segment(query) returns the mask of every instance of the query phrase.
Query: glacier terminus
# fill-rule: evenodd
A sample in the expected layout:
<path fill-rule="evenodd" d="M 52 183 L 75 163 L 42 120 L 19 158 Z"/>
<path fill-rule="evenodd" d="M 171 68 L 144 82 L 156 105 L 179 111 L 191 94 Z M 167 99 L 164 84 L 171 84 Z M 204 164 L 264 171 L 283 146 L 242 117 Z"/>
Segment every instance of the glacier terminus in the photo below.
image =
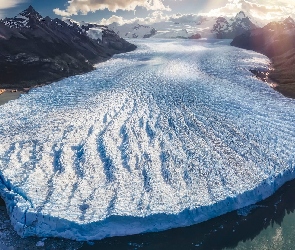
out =
<path fill-rule="evenodd" d="M 114 56 L 110 61 L 99 64 L 93 72 L 68 78 L 40 88 L 33 89 L 27 94 L 2 106 L 0 110 L 0 193 L 6 203 L 13 226 L 20 236 L 61 237 L 83 241 L 108 237 L 158 231 L 195 224 L 260 201 L 271 195 L 287 181 L 295 178 L 295 101 L 283 96 L 252 75 L 249 70 L 254 68 L 268 69 L 270 59 L 260 54 L 229 46 L 229 40 L 183 40 L 139 39 L 133 41 L 139 48 L 135 51 Z"/>

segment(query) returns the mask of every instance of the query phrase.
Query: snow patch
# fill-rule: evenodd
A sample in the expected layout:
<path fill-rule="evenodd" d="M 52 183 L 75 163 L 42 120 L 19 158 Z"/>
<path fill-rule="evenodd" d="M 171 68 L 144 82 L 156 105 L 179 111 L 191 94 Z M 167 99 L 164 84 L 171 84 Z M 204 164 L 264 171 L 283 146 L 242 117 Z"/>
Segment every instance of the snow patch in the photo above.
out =
<path fill-rule="evenodd" d="M 87 31 L 87 35 L 91 38 L 95 40 L 103 41 L 102 40 L 103 34 L 103 30 L 100 28 L 91 28 Z"/>

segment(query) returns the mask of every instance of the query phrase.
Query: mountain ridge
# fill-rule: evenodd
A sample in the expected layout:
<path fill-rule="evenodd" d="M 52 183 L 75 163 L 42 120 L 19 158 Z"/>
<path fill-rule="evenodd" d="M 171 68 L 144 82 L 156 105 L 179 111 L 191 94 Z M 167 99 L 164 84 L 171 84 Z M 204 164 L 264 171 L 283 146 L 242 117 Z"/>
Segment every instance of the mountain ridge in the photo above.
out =
<path fill-rule="evenodd" d="M 242 48 L 255 51 L 263 54 L 267 56 L 271 59 L 273 69 L 267 73 L 268 77 L 269 78 L 277 83 L 275 89 L 285 95 L 285 96 L 295 98 L 295 27 L 295 22 L 290 16 L 284 20 L 279 22 L 271 22 L 263 27 L 248 31 L 238 36 L 232 41 L 231 45 Z M 261 74 L 259 71 L 257 75 Z"/>
<path fill-rule="evenodd" d="M 201 16 L 189 17 L 193 20 L 188 20 L 180 16 L 179 18 L 175 17 L 165 21 L 157 22 L 151 25 L 143 25 L 139 22 L 125 23 L 121 25 L 115 22 L 108 25 L 108 28 L 112 30 L 119 35 L 125 38 L 181 38 L 185 39 L 194 38 L 209 38 L 228 39 L 232 39 L 236 36 L 248 30 L 259 27 L 258 26 L 253 19 L 243 11 L 240 11 L 235 17 L 231 18 L 219 16 L 220 17 L 205 17 Z"/>
<path fill-rule="evenodd" d="M 126 41 L 113 32 L 105 27 L 101 29 L 101 39 L 94 39 L 88 36 L 87 32 L 78 25 L 72 26 L 57 18 L 52 19 L 48 16 L 44 18 L 31 6 L 13 18 L 6 18 L 0 21 L 0 88 L 25 88 L 56 81 L 65 77 L 88 72 L 94 69 L 93 65 L 106 60 L 113 56 L 114 54 L 128 52 L 136 49 L 136 46 Z"/>
<path fill-rule="evenodd" d="M 222 17 L 217 18 L 216 23 L 213 27 L 212 32 L 216 34 L 216 38 L 221 39 L 232 39 L 237 36 L 249 30 L 251 30 L 257 28 L 257 27 L 243 11 L 240 11 L 235 17 L 228 20 L 226 18 Z"/>

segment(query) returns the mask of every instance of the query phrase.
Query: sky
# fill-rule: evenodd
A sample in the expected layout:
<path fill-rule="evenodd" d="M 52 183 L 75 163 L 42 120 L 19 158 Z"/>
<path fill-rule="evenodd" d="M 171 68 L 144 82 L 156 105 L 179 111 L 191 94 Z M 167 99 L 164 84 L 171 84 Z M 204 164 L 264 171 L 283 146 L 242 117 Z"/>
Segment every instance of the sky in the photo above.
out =
<path fill-rule="evenodd" d="M 188 19 L 193 18 L 197 15 L 224 16 L 233 16 L 242 10 L 249 14 L 255 18 L 267 21 L 278 20 L 290 16 L 295 18 L 295 0 L 203 0 L 0 0 L 0 18 L 9 17 L 13 17 L 26 8 L 31 4 L 42 16 L 59 17 L 68 17 L 78 21 L 95 22 L 97 23 L 108 24 L 114 21 L 119 23 L 132 22 L 136 21 L 140 23 L 147 24 L 168 19 L 175 16 Z"/>

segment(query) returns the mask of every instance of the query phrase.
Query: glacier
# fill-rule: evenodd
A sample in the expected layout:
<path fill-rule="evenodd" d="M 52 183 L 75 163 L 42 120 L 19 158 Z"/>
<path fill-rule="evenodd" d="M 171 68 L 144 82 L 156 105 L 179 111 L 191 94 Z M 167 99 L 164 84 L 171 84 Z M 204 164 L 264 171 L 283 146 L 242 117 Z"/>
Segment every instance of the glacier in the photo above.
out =
<path fill-rule="evenodd" d="M 0 193 L 5 201 L 12 224 L 20 236 L 61 237 L 82 241 L 163 230 L 195 224 L 234 210 L 253 204 L 271 195 L 287 181 L 295 178 L 295 101 L 284 97 L 248 72 L 252 68 L 268 68 L 269 60 L 261 54 L 229 46 L 229 41 L 209 40 L 177 40 L 145 39 L 132 41 L 138 45 L 137 51 L 118 55 L 106 62 L 99 64 L 93 72 L 68 78 L 34 90 L 0 107 Z"/>

